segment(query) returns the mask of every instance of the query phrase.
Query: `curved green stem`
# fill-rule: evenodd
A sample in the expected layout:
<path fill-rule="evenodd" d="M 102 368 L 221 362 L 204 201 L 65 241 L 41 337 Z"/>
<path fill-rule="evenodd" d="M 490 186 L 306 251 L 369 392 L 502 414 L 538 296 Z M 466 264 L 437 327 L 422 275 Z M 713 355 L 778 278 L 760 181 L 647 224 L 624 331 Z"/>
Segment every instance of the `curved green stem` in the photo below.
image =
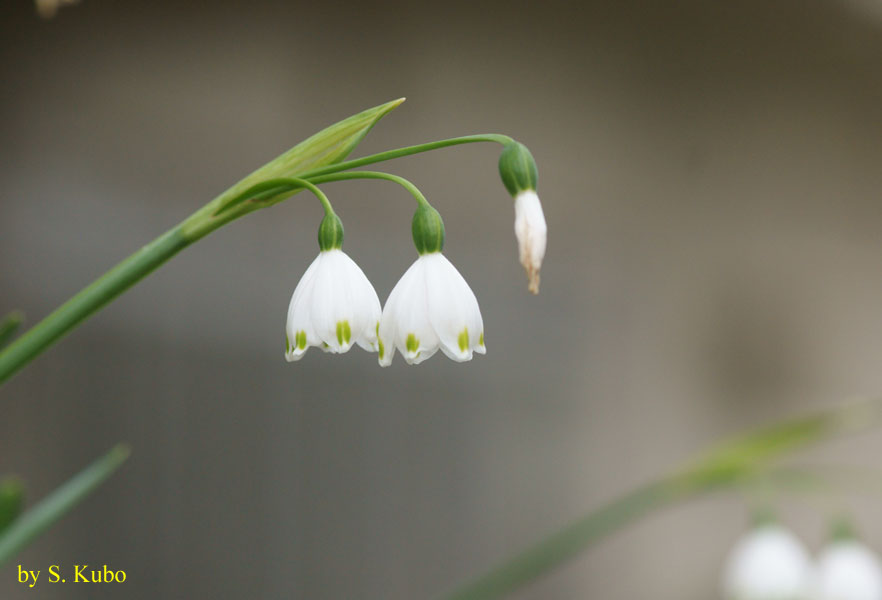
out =
<path fill-rule="evenodd" d="M 320 175 L 350 170 L 355 168 L 406 156 L 457 145 L 484 142 L 491 142 L 505 145 L 514 141 L 511 137 L 500 134 L 478 134 L 458 137 L 405 147 L 374 154 L 361 158 L 337 163 L 323 167 L 306 171 L 297 175 L 302 178 L 307 178 L 311 180 Z"/>
<path fill-rule="evenodd" d="M 303 188 L 307 189 L 317 197 L 321 203 L 327 215 L 334 215 L 335 213 L 327 197 L 316 185 L 309 181 L 298 178 L 291 178 L 291 182 Z"/>

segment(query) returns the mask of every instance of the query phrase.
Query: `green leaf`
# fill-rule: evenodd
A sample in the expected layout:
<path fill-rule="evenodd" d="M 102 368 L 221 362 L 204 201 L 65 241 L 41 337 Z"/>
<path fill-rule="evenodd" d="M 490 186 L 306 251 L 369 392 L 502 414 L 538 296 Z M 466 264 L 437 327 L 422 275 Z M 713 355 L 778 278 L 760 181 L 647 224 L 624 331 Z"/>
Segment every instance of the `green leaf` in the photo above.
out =
<path fill-rule="evenodd" d="M 259 183 L 272 179 L 294 177 L 303 172 L 342 161 L 354 150 L 368 132 L 380 119 L 402 103 L 406 99 L 400 98 L 361 112 L 328 127 L 315 134 L 250 174 L 226 191 L 217 199 L 214 215 L 229 208 L 231 201 L 242 201 L 241 194 Z M 280 196 L 287 196 L 290 192 L 286 192 Z M 266 201 L 272 203 L 272 197 Z"/>
<path fill-rule="evenodd" d="M 3 318 L 0 322 L 0 349 L 10 341 L 17 330 L 21 325 L 23 323 L 24 317 L 23 313 L 19 311 L 12 311 Z"/>
<path fill-rule="evenodd" d="M 16 477 L 7 477 L 0 481 L 0 532 L 7 528 L 19 515 L 21 512 L 24 500 L 24 486 L 22 481 Z"/>
<path fill-rule="evenodd" d="M 11 523 L 9 527 L 0 534 L 0 567 L 43 532 L 84 499 L 114 472 L 129 456 L 129 448 L 124 445 L 117 445 L 105 455 L 94 462 Z"/>

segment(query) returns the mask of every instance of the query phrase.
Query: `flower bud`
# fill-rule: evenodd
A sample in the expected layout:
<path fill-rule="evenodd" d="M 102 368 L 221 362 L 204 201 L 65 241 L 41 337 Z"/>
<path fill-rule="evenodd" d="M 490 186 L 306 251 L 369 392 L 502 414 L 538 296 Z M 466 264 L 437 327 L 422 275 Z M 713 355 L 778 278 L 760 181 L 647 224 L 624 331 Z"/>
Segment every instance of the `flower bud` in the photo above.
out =
<path fill-rule="evenodd" d="M 547 227 L 539 197 L 535 191 L 538 178 L 537 166 L 527 147 L 518 142 L 512 142 L 504 148 L 499 161 L 500 176 L 509 193 L 514 197 L 515 209 L 515 223 L 514 227 L 519 246 L 519 258 L 527 273 L 529 281 L 528 289 L 534 294 L 538 293 L 540 280 L 539 273 L 546 249 Z"/>

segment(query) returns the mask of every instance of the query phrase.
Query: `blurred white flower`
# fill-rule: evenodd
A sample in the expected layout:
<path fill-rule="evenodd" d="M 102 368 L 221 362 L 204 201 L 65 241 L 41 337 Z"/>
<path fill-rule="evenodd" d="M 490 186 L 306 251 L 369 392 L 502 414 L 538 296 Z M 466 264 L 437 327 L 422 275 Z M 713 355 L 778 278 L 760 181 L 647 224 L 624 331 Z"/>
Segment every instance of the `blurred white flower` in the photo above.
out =
<path fill-rule="evenodd" d="M 529 280 L 529 290 L 534 294 L 538 293 L 540 277 L 539 273 L 546 249 L 547 227 L 539 197 L 534 190 L 528 189 L 517 193 L 514 199 L 515 211 L 515 222 L 514 227 L 519 246 L 520 261 L 527 272 Z"/>
<path fill-rule="evenodd" d="M 374 288 L 358 265 L 340 249 L 322 250 L 302 277 L 294 292 L 289 306 L 286 327 L 286 360 L 291 361 L 299 360 L 310 346 L 318 346 L 327 352 L 340 353 L 347 352 L 354 343 L 369 351 L 377 351 L 376 333 L 381 313 L 380 303 Z"/>
<path fill-rule="evenodd" d="M 831 543 L 822 553 L 818 561 L 815 580 L 813 588 L 814 600 L 882 600 L 882 570 L 879 558 L 872 550 L 856 540 L 848 539 Z"/>
<path fill-rule="evenodd" d="M 777 525 L 764 525 L 755 528 L 739 540 L 727 559 L 723 584 L 723 595 L 726 600 L 803 600 L 807 599 L 812 570 L 809 555 L 796 537 L 784 528 Z"/>
<path fill-rule="evenodd" d="M 408 364 L 417 364 L 431 357 L 439 348 L 451 359 L 458 362 L 470 360 L 475 352 L 482 354 L 486 352 L 481 314 L 475 295 L 457 269 L 439 252 L 422 253 L 401 278 L 391 292 L 384 307 L 378 331 L 379 343 L 379 362 L 382 367 L 390 365 L 396 349 L 402 353 Z"/>

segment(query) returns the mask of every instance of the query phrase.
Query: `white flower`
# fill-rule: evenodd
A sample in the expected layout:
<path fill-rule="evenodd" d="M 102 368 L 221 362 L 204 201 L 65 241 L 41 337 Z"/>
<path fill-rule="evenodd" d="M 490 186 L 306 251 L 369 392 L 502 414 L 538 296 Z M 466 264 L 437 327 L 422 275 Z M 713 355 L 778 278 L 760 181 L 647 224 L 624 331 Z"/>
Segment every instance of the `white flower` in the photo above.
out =
<path fill-rule="evenodd" d="M 369 351 L 375 351 L 377 347 L 376 333 L 381 313 L 379 300 L 373 287 L 359 266 L 340 249 L 322 250 L 303 275 L 294 292 L 288 310 L 286 330 L 286 360 L 291 361 L 299 360 L 310 346 L 318 346 L 327 352 L 340 353 L 347 352 L 354 343 Z"/>
<path fill-rule="evenodd" d="M 515 222 L 514 227 L 519 246 L 520 261 L 526 270 L 529 278 L 529 290 L 535 294 L 539 292 L 539 273 L 546 249 L 547 227 L 539 197 L 533 189 L 518 192 L 514 199 L 515 207 Z"/>
<path fill-rule="evenodd" d="M 421 255 L 404 274 L 391 292 L 384 307 L 378 331 L 379 339 L 379 362 L 382 367 L 390 365 L 396 348 L 403 354 L 408 364 L 417 364 L 431 357 L 439 348 L 450 358 L 458 362 L 470 360 L 474 352 L 483 354 L 487 351 L 484 345 L 483 322 L 475 295 L 455 267 L 439 251 Z"/>
<path fill-rule="evenodd" d="M 877 554 L 859 542 L 850 539 L 832 543 L 822 553 L 818 561 L 814 591 L 816 600 L 882 600 L 882 569 Z"/>
<path fill-rule="evenodd" d="M 723 593 L 725 600 L 804 600 L 807 596 L 812 571 L 809 555 L 797 538 L 787 530 L 777 525 L 764 525 L 754 529 L 743 537 L 735 546 L 728 557 L 724 576 Z"/>

